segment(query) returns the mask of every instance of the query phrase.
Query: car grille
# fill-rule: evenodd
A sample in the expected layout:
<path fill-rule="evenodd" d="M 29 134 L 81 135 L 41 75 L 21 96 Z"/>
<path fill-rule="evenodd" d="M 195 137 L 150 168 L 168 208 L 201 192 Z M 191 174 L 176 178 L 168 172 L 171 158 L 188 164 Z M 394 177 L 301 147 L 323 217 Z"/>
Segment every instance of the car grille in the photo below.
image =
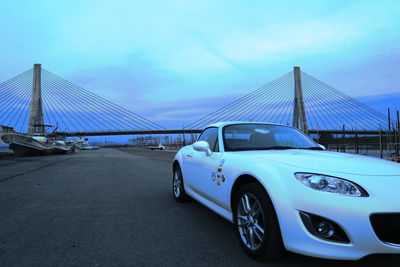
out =
<path fill-rule="evenodd" d="M 400 213 L 383 213 L 379 214 L 374 214 L 370 216 L 370 220 L 373 228 L 376 234 L 381 241 L 394 244 L 400 244 Z"/>

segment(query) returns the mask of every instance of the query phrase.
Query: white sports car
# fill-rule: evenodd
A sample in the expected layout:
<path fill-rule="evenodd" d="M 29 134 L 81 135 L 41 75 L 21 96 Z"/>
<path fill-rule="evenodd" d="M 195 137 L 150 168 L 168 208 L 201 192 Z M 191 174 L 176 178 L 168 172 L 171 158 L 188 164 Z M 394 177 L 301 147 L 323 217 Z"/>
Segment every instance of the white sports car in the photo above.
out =
<path fill-rule="evenodd" d="M 285 250 L 322 258 L 356 260 L 373 253 L 400 253 L 400 164 L 389 161 L 362 156 L 324 151 L 324 148 L 296 129 L 282 125 L 248 122 L 230 122 L 214 124 L 206 128 L 194 144 L 184 147 L 176 154 L 173 164 L 173 196 L 179 202 L 184 201 L 191 197 L 225 218 L 234 223 L 239 242 L 247 254 L 257 259 L 266 260 L 282 256 Z"/>

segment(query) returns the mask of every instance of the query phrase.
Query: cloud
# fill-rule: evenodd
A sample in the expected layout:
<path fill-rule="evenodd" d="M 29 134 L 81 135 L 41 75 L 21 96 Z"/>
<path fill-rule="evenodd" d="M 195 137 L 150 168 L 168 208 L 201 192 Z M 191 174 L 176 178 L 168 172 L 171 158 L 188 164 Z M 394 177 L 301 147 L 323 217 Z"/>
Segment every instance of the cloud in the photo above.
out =
<path fill-rule="evenodd" d="M 228 94 L 223 96 L 214 96 L 192 99 L 187 100 L 183 101 L 176 101 L 165 103 L 153 105 L 150 109 L 142 113 L 149 119 L 161 123 L 164 127 L 180 128 L 193 122 L 226 105 L 240 97 L 242 95 L 232 94 Z"/>
<path fill-rule="evenodd" d="M 85 69 L 68 75 L 67 79 L 80 86 L 88 90 L 113 102 L 128 106 L 141 101 L 143 97 L 156 91 L 161 87 L 168 85 L 174 77 L 170 72 L 160 68 L 155 63 L 148 60 L 138 53 L 136 53 L 128 58 L 123 64 L 115 65 L 110 65 Z"/>
<path fill-rule="evenodd" d="M 355 62 L 350 62 L 338 69 L 333 70 L 323 74 L 318 78 L 349 95 L 358 97 L 369 96 L 374 96 L 385 95 L 393 93 L 398 93 L 400 90 L 400 78 L 399 74 L 400 66 L 400 49 L 396 51 L 390 51 L 384 52 L 373 57 Z M 400 43 L 400 39 L 393 43 Z"/>

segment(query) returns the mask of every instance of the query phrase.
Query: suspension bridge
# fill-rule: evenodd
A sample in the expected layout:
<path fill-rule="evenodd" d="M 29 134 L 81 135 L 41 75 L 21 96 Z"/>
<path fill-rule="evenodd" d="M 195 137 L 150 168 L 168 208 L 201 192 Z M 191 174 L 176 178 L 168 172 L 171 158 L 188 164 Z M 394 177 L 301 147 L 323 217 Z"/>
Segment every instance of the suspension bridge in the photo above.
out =
<path fill-rule="evenodd" d="M 220 121 L 261 121 L 291 125 L 309 134 L 324 133 L 332 134 L 361 132 L 365 134 L 377 134 L 395 124 L 386 116 L 351 97 L 304 72 L 298 66 L 288 73 L 227 105 L 187 125 L 182 129 L 167 129 L 161 125 L 143 117 L 87 90 L 45 69 L 35 63 L 34 67 L 0 84 L 0 125 L 12 127 L 18 132 L 30 134 L 44 134 L 46 126 L 54 126 L 53 134 L 67 136 L 133 135 L 198 133 L 209 124 Z"/>

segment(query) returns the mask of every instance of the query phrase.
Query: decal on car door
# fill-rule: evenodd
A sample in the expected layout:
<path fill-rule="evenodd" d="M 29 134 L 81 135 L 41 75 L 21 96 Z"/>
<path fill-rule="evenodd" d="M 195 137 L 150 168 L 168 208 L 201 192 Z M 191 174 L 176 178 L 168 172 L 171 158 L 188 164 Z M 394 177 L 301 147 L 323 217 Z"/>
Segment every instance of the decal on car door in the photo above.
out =
<path fill-rule="evenodd" d="M 223 169 L 221 167 L 223 165 L 224 161 L 223 159 L 220 163 L 220 166 L 217 170 L 217 175 L 214 171 L 211 176 L 212 178 L 212 180 L 214 183 L 215 181 L 218 186 L 221 185 L 221 182 L 225 182 L 225 177 L 222 173 Z"/>
<path fill-rule="evenodd" d="M 222 159 L 221 160 L 219 164 L 219 167 L 222 167 L 225 161 L 226 160 Z"/>

